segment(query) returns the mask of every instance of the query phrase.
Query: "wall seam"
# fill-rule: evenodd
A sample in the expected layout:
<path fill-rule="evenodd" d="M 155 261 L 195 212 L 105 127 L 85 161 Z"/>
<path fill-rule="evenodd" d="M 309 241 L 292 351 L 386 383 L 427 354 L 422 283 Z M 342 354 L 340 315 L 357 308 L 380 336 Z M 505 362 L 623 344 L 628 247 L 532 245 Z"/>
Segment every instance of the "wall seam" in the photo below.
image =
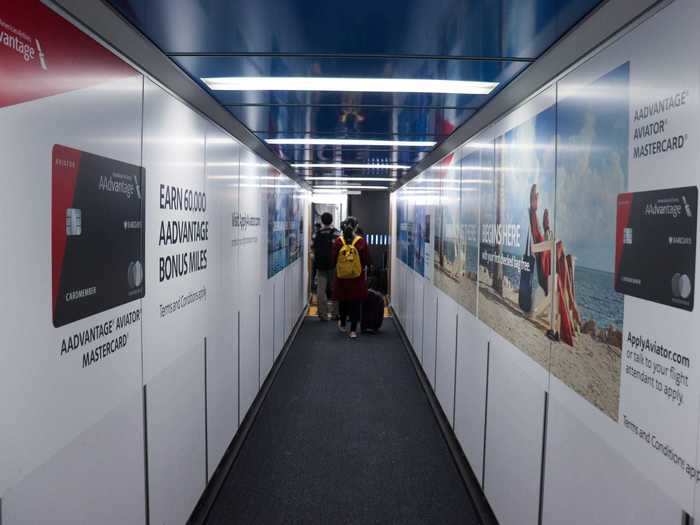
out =
<path fill-rule="evenodd" d="M 486 376 L 485 394 L 484 413 L 484 427 L 483 432 L 484 436 L 483 440 L 482 463 L 482 488 L 485 494 L 485 482 L 486 460 L 487 434 L 488 409 L 489 395 L 490 369 L 490 340 L 487 344 L 487 353 Z"/>
<path fill-rule="evenodd" d="M 238 349 L 237 356 L 237 415 L 238 421 L 237 426 L 240 427 L 241 415 L 240 395 L 241 387 L 240 381 L 241 377 L 240 369 L 241 361 L 241 347 L 240 324 L 240 309 L 237 313 L 237 345 Z"/>
<path fill-rule="evenodd" d="M 456 422 L 456 402 L 457 380 L 457 367 L 459 342 L 459 316 L 458 312 L 455 316 L 456 320 L 455 333 L 455 342 L 454 365 L 454 372 L 453 395 L 453 407 L 452 422 L 453 428 L 455 428 Z"/>
<path fill-rule="evenodd" d="M 543 509 L 544 487 L 545 480 L 546 460 L 547 433 L 548 421 L 549 399 L 549 394 L 546 390 L 544 393 L 544 407 L 543 424 L 542 445 L 541 456 L 540 479 L 539 493 L 538 514 L 538 525 L 542 525 L 543 517 Z"/>
<path fill-rule="evenodd" d="M 435 348 L 434 365 L 434 379 L 433 388 L 437 394 L 437 364 L 438 346 L 437 341 L 438 343 L 438 331 L 439 309 L 439 296 L 436 296 L 436 307 L 435 330 L 435 343 L 434 350 Z"/>
<path fill-rule="evenodd" d="M 261 383 L 261 323 L 261 294 L 259 294 L 258 301 L 258 390 L 260 389 Z"/>
<path fill-rule="evenodd" d="M 143 404 L 142 408 L 143 416 L 144 455 L 144 468 L 145 502 L 145 521 L 146 525 L 150 525 L 150 501 L 149 484 L 150 486 L 149 475 L 148 448 L 147 402 L 147 385 L 143 383 L 142 390 L 142 399 Z"/>
<path fill-rule="evenodd" d="M 203 343 L 204 377 L 204 407 L 205 429 L 205 484 L 209 479 L 209 472 L 208 468 L 209 452 L 208 447 L 209 443 L 208 436 L 208 385 L 207 362 L 207 338 L 205 335 Z"/>

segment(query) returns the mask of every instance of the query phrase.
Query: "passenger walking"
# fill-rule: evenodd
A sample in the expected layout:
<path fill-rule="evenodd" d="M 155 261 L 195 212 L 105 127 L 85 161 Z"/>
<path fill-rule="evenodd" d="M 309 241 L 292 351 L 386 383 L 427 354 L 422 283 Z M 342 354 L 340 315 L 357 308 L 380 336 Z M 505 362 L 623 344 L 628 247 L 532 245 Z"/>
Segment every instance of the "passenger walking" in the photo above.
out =
<path fill-rule="evenodd" d="M 356 338 L 358 325 L 361 315 L 362 304 L 368 293 L 365 268 L 367 267 L 369 255 L 367 243 L 361 236 L 355 235 L 358 223 L 356 218 L 351 216 L 346 219 L 342 234 L 335 242 L 333 246 L 333 259 L 335 263 L 336 273 L 333 292 L 339 303 L 339 316 L 338 327 L 344 333 L 347 328 L 347 320 L 350 319 L 350 338 Z"/>
<path fill-rule="evenodd" d="M 324 212 L 321 217 L 322 224 L 320 228 L 314 235 L 312 242 L 313 263 L 317 279 L 317 287 L 316 287 L 318 306 L 318 317 L 322 321 L 337 317 L 336 304 L 329 298 L 328 293 L 334 278 L 335 262 L 333 254 L 334 243 L 338 237 L 339 233 L 337 229 L 332 226 L 333 220 L 332 213 Z"/>
<path fill-rule="evenodd" d="M 317 234 L 321 228 L 321 223 L 316 222 L 318 223 L 314 223 L 312 235 L 311 239 L 311 245 L 312 249 L 310 250 L 311 256 L 311 265 L 312 269 L 311 280 L 311 291 L 317 294 L 317 268 L 315 262 L 314 254 L 313 249 L 313 243 Z"/>

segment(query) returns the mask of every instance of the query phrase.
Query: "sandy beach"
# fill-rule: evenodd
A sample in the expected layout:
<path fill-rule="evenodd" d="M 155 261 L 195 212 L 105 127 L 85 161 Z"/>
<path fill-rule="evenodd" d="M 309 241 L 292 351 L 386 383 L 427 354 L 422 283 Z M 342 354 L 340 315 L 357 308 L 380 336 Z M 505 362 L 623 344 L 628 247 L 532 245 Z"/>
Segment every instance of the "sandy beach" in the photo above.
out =
<path fill-rule="evenodd" d="M 614 346 L 599 341 L 587 334 L 579 334 L 576 339 L 574 347 L 558 342 L 552 343 L 551 366 L 550 370 L 558 378 L 614 420 L 618 421 L 620 386 L 621 350 Z"/>
<path fill-rule="evenodd" d="M 619 348 L 601 341 L 585 333 L 577 335 L 573 347 L 561 342 L 553 342 L 546 337 L 544 328 L 539 322 L 526 317 L 511 300 L 507 301 L 495 294 L 491 288 L 481 284 L 479 296 L 479 318 L 546 369 L 550 370 L 555 376 L 616 421 L 618 417 L 621 352 Z"/>
<path fill-rule="evenodd" d="M 458 280 L 447 275 L 436 267 L 434 273 L 434 282 L 436 286 L 458 302 L 462 306 L 473 314 L 476 314 L 476 282 L 470 279 L 465 276 Z"/>

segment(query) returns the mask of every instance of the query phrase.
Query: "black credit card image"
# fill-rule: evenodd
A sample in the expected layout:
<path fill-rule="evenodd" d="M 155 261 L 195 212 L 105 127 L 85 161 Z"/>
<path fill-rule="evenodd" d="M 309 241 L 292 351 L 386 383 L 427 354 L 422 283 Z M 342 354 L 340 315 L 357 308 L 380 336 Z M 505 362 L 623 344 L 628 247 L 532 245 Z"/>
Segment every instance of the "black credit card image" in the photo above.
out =
<path fill-rule="evenodd" d="M 640 192 L 619 194 L 617 202 L 616 252 L 615 257 L 615 289 L 620 293 L 689 311 L 693 310 L 694 300 L 698 191 L 695 186 Z"/>
<path fill-rule="evenodd" d="M 54 145 L 52 153 L 52 206 L 51 217 L 53 325 L 59 327 L 143 297 L 145 293 L 145 221 L 144 168 L 60 145 Z"/>

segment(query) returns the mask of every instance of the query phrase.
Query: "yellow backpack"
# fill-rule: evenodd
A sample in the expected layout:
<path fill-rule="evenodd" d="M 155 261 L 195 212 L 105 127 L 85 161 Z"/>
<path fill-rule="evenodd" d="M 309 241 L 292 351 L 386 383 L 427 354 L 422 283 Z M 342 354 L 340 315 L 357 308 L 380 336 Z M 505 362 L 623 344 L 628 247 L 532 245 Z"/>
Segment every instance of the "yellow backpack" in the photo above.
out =
<path fill-rule="evenodd" d="M 359 253 L 355 245 L 362 237 L 357 236 L 354 238 L 351 244 L 347 244 L 342 234 L 340 238 L 343 245 L 340 250 L 338 255 L 336 267 L 336 274 L 338 279 L 352 279 L 360 276 L 362 272 L 361 262 Z"/>

